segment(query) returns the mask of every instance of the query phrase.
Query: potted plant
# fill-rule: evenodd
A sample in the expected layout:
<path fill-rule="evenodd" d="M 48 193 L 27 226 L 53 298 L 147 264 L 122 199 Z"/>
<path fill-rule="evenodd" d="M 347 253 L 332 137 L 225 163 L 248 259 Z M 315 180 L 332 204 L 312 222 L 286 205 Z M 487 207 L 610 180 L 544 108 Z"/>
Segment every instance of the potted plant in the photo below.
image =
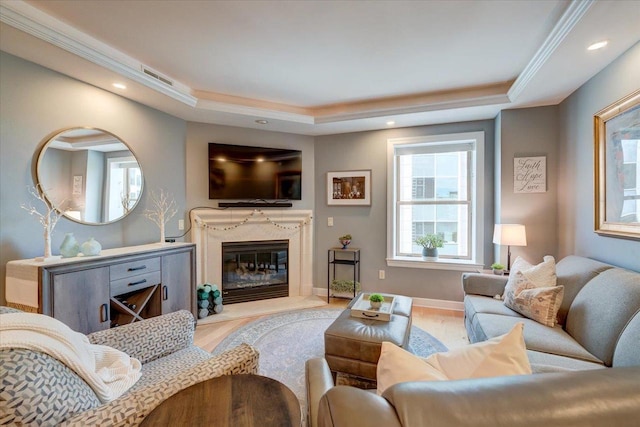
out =
<path fill-rule="evenodd" d="M 491 269 L 492 268 L 494 274 L 499 275 L 503 275 L 504 273 L 505 267 L 503 264 L 497 263 L 495 263 L 491 265 Z"/>
<path fill-rule="evenodd" d="M 339 236 L 339 240 L 342 245 L 342 249 L 347 249 L 348 246 L 351 242 L 352 237 L 350 234 L 346 234 L 340 237 Z"/>
<path fill-rule="evenodd" d="M 416 238 L 414 242 L 423 247 L 422 254 L 423 258 L 438 258 L 438 248 L 444 247 L 444 239 L 441 235 L 437 234 L 429 234 Z"/>
<path fill-rule="evenodd" d="M 379 309 L 384 301 L 384 296 L 378 293 L 374 293 L 369 296 L 369 301 L 370 303 L 372 308 L 374 308 Z"/>

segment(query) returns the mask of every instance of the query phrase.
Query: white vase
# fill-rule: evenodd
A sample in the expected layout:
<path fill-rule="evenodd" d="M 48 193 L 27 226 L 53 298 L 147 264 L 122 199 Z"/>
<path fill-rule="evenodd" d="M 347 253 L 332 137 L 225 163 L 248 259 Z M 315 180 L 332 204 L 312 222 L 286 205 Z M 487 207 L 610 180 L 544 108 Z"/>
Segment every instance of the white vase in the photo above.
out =
<path fill-rule="evenodd" d="M 62 243 L 59 249 L 61 254 L 63 258 L 69 258 L 77 256 L 80 251 L 80 246 L 75 238 L 73 233 L 66 233 Z"/>
<path fill-rule="evenodd" d="M 100 243 L 97 241 L 92 237 L 81 245 L 81 252 L 86 256 L 95 256 L 100 254 L 102 248 Z"/>

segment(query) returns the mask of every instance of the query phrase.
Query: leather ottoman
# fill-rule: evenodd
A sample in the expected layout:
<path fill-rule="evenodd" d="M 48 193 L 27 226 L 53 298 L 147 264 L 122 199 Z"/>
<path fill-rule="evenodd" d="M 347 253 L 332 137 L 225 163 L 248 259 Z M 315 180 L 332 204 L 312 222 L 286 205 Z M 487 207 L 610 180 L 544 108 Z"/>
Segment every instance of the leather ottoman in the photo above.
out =
<path fill-rule="evenodd" d="M 327 329 L 324 334 L 325 358 L 333 374 L 342 373 L 375 381 L 377 364 L 381 351 L 381 345 L 382 341 L 388 341 L 404 348 L 408 347 L 411 327 L 412 298 L 394 295 L 396 301 L 390 322 L 353 317 L 350 314 L 350 308 L 356 302 L 357 297 L 353 299 L 349 305 Z"/>

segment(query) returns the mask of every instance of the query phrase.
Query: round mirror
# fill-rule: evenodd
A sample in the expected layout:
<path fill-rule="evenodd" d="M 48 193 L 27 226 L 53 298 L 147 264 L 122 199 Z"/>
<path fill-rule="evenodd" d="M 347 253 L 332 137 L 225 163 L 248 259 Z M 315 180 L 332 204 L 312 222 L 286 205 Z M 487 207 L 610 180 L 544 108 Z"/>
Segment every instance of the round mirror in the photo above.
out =
<path fill-rule="evenodd" d="M 79 223 L 96 225 L 110 223 L 121 219 L 134 209 L 140 199 L 143 188 L 143 173 L 138 161 L 128 146 L 120 139 L 112 133 L 97 128 L 74 128 L 58 132 L 44 145 L 38 156 L 36 171 L 37 181 L 47 200 L 68 218 Z"/>

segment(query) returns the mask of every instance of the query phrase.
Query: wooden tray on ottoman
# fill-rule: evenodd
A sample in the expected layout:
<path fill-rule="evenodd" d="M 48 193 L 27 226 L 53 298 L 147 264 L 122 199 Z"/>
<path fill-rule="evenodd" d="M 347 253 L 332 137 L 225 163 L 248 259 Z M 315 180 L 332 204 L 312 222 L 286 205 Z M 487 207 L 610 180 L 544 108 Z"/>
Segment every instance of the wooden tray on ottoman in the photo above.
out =
<path fill-rule="evenodd" d="M 368 319 L 384 321 L 390 321 L 391 315 L 392 314 L 395 301 L 395 296 L 382 294 L 384 300 L 380 308 L 372 308 L 369 299 L 370 293 L 361 293 L 351 309 L 351 316 Z"/>

